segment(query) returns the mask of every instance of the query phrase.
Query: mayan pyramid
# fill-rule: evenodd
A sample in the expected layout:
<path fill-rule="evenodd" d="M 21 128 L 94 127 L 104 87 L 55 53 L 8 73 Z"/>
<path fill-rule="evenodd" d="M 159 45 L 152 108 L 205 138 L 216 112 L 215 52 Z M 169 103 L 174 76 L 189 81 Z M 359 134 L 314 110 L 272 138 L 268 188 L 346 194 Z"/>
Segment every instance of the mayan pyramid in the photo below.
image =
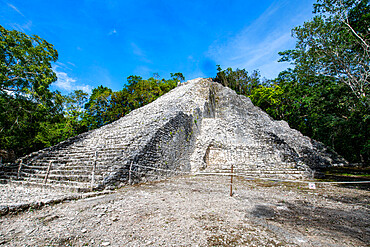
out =
<path fill-rule="evenodd" d="M 110 124 L 67 140 L 49 148 L 35 152 L 16 161 L 6 176 L 15 182 L 77 188 L 84 189 L 113 187 L 176 175 L 215 172 L 229 172 L 232 164 L 235 173 L 253 177 L 267 177 L 296 179 L 312 177 L 316 168 L 342 164 L 346 161 L 329 151 L 324 145 L 305 136 L 293 129 L 284 121 L 275 121 L 259 108 L 253 105 L 249 98 L 237 94 L 232 90 L 208 79 L 195 79 L 182 84 L 150 104 L 133 111 L 124 117 Z"/>

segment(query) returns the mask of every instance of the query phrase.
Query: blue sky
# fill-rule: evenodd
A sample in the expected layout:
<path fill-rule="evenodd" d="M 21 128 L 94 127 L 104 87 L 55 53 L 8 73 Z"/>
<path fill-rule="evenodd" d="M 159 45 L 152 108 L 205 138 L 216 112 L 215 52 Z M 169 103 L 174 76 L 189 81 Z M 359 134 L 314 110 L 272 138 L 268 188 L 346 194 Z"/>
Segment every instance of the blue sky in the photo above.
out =
<path fill-rule="evenodd" d="M 251 72 L 257 68 L 263 77 L 275 78 L 279 72 L 287 68 L 289 64 L 276 62 L 279 58 L 278 51 L 294 48 L 295 40 L 291 36 L 291 29 L 312 18 L 312 8 L 313 0 L 287 0 L 275 1 L 271 0 L 205 1 L 189 1 L 167 0 L 160 1 L 132 0 L 0 0 L 0 24 L 7 29 L 15 29 L 30 35 L 35 34 L 53 44 L 59 53 L 59 60 L 53 67 L 59 79 L 52 85 L 52 89 L 67 93 L 79 88 L 88 91 L 100 85 L 104 85 L 116 91 L 122 89 L 127 77 L 131 75 L 139 75 L 146 79 L 157 72 L 163 78 L 169 78 L 169 73 L 182 72 L 187 80 L 199 77 L 214 77 L 216 73 L 216 64 L 220 64 L 222 68 L 244 68 Z"/>

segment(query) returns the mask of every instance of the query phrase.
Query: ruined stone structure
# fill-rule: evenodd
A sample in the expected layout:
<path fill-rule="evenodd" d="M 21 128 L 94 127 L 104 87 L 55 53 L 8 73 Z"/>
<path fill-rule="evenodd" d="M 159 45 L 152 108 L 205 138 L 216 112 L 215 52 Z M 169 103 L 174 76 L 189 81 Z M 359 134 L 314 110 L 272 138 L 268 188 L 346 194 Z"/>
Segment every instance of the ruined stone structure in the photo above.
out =
<path fill-rule="evenodd" d="M 168 176 L 204 172 L 229 172 L 232 164 L 236 173 L 252 176 L 288 178 L 306 178 L 312 176 L 315 168 L 346 163 L 346 161 L 326 149 L 324 145 L 311 139 L 292 129 L 283 121 L 275 121 L 259 108 L 254 106 L 248 97 L 238 95 L 232 90 L 208 79 L 195 79 L 182 84 L 153 102 L 110 124 L 67 140 L 54 146 L 31 154 L 18 160 L 13 166 L 1 169 L 4 177 L 32 184 L 50 184 L 54 186 L 65 186 L 85 189 L 118 186 L 131 182 L 139 182 Z"/>

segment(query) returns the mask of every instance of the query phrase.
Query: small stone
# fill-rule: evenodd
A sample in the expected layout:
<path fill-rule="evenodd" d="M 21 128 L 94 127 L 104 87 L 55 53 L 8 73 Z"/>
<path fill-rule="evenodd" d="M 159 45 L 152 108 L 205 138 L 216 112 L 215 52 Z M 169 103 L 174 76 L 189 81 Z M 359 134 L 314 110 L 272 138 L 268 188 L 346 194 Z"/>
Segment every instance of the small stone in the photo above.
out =
<path fill-rule="evenodd" d="M 86 233 L 87 231 L 86 227 L 85 229 L 84 227 L 81 231 L 82 233 Z"/>
<path fill-rule="evenodd" d="M 7 214 L 9 210 L 10 209 L 6 206 L 0 206 L 0 216 L 3 215 Z"/>
<path fill-rule="evenodd" d="M 102 244 L 100 245 L 105 246 L 109 246 L 110 244 L 110 242 L 102 242 Z"/>

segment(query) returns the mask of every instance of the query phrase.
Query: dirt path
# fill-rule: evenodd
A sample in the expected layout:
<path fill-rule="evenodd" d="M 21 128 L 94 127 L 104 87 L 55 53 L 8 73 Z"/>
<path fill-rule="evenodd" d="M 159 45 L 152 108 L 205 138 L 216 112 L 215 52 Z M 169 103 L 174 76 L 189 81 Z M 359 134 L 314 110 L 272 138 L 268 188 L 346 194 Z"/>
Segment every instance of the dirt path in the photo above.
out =
<path fill-rule="evenodd" d="M 17 215 L 8 215 L 0 218 L 0 246 L 367 246 L 370 241 L 370 191 L 332 186 L 321 186 L 313 191 L 300 185 L 250 181 L 241 179 L 234 179 L 235 193 L 233 197 L 229 196 L 229 178 L 209 176 L 171 178 L 160 182 L 122 188 L 113 194 L 67 202 L 33 211 L 24 212 Z"/>

